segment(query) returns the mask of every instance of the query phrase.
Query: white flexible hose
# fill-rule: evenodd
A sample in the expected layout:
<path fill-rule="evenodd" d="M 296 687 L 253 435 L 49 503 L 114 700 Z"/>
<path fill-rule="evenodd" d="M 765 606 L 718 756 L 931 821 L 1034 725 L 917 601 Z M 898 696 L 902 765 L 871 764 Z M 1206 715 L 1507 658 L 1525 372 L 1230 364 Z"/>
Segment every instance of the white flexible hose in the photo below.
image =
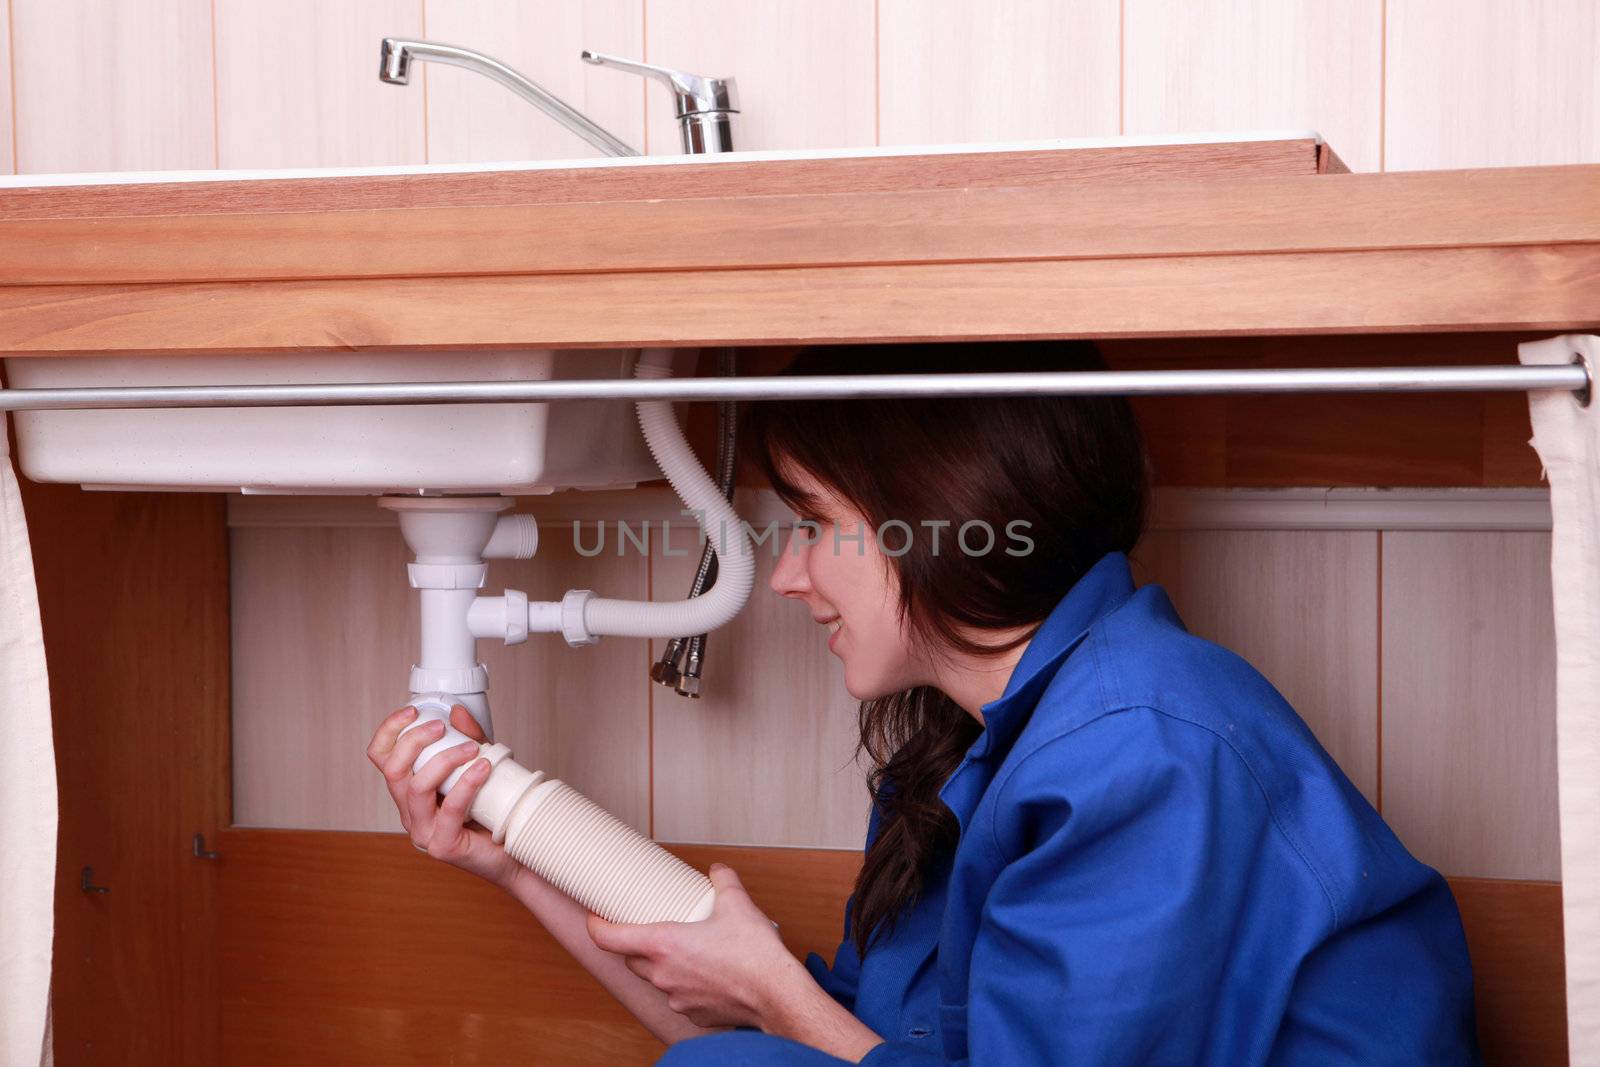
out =
<path fill-rule="evenodd" d="M 505 745 L 492 743 L 480 745 L 479 755 L 488 759 L 493 768 L 472 802 L 469 815 L 517 860 L 590 910 L 611 921 L 628 923 L 695 922 L 710 916 L 716 893 L 707 877 L 560 780 L 517 763 Z M 450 706 L 459 699 L 450 693 L 413 695 L 418 717 L 402 734 L 438 718 L 445 723 L 444 736 L 421 752 L 414 766 L 418 770 L 435 753 L 470 740 L 449 724 Z M 448 795 L 466 769 L 464 764 L 448 777 L 439 790 Z"/>
<path fill-rule="evenodd" d="M 633 601 L 590 597 L 584 608 L 584 625 L 591 634 L 642 637 L 668 637 L 709 632 L 731 621 L 745 605 L 753 586 L 755 567 L 748 534 L 738 516 L 690 448 L 668 401 L 642 401 L 637 404 L 638 422 L 652 455 L 686 508 L 697 513 L 703 534 L 711 541 L 718 555 L 717 579 L 711 589 L 698 597 L 672 601 Z M 651 349 L 642 351 L 634 375 L 638 378 L 666 378 L 672 374 L 672 350 Z"/>
<path fill-rule="evenodd" d="M 707 877 L 558 779 L 546 779 L 529 789 L 498 830 L 508 854 L 581 904 L 610 921 L 622 923 L 694 922 L 710 917 L 715 901 L 715 890 Z"/>

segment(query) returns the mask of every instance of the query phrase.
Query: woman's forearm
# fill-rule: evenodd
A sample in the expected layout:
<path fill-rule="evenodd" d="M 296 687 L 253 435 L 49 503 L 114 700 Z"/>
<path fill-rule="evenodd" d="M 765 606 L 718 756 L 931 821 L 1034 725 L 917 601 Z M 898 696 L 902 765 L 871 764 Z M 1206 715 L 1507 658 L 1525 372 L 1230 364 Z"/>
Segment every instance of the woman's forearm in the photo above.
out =
<path fill-rule="evenodd" d="M 598 947 L 588 933 L 586 908 L 537 876 L 519 868 L 507 888 L 564 947 L 658 1039 L 669 1044 L 716 1031 L 701 1028 L 667 1006 L 667 995 L 626 967 L 623 957 Z M 773 975 L 774 994 L 761 1007 L 761 1027 L 765 1032 L 799 1041 L 854 1063 L 883 1040 L 818 986 L 803 965 L 791 956 L 783 973 Z"/>
<path fill-rule="evenodd" d="M 883 1038 L 835 1000 L 812 979 L 810 974 L 798 960 L 794 960 L 794 972 L 779 979 L 774 986 L 787 991 L 763 1009 L 762 1028 L 765 1032 L 800 1042 L 855 1064 L 875 1047 L 883 1042 Z"/>
<path fill-rule="evenodd" d="M 532 913 L 551 935 L 640 1021 L 656 1037 L 667 1044 L 713 1032 L 697 1026 L 667 1006 L 665 994 L 627 968 L 622 957 L 595 946 L 586 927 L 587 911 L 583 906 L 535 875 L 520 869 L 506 889 Z"/>

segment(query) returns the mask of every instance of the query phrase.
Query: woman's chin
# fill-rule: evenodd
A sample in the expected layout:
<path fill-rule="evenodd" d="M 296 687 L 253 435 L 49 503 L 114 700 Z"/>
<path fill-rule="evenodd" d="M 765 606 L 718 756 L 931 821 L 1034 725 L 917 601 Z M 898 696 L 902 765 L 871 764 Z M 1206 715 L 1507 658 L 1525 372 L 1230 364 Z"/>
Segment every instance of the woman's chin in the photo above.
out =
<path fill-rule="evenodd" d="M 848 663 L 846 663 L 844 680 L 845 688 L 852 698 L 861 701 L 874 700 L 898 691 L 895 687 L 885 684 L 882 680 L 852 678 Z"/>

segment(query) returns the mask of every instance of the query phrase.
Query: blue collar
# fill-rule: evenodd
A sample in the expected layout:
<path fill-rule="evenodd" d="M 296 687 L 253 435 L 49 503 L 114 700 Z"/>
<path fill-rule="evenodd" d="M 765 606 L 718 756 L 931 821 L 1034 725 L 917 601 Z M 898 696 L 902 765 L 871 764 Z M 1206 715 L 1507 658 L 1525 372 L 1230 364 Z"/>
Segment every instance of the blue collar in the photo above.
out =
<path fill-rule="evenodd" d="M 975 758 L 983 757 L 1002 744 L 1008 744 L 1020 730 L 1062 662 L 1097 620 L 1114 610 L 1135 592 L 1127 555 L 1117 550 L 1102 557 L 1077 581 L 1037 629 L 1011 675 L 1002 696 L 982 706 L 985 728 L 968 753 Z"/>

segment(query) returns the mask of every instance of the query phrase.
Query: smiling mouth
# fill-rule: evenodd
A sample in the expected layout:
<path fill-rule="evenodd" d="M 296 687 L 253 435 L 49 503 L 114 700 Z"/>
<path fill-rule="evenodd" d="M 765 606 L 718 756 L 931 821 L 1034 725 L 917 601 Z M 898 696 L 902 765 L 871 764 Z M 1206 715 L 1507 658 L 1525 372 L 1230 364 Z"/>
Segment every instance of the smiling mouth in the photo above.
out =
<path fill-rule="evenodd" d="M 842 624 L 841 617 L 836 615 L 832 617 L 815 619 L 816 622 L 827 626 L 831 635 L 837 632 Z"/>

